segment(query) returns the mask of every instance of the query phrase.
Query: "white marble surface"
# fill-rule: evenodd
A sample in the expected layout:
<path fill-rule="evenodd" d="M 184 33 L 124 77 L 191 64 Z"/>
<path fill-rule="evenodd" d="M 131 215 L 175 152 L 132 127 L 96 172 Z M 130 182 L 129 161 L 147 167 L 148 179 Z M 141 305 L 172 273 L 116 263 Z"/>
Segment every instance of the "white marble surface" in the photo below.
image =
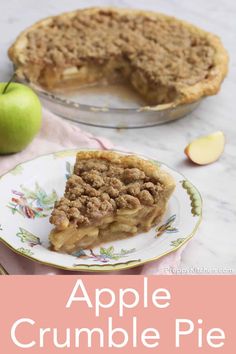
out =
<path fill-rule="evenodd" d="M 162 160 L 188 177 L 198 188 L 202 195 L 204 203 L 204 210 L 203 221 L 197 234 L 185 250 L 182 259 L 181 268 L 185 271 L 199 271 L 196 267 L 204 267 L 211 273 L 230 270 L 236 274 L 236 206 L 236 190 L 235 186 L 236 176 L 236 122 L 235 108 L 236 96 L 236 0 L 178 0 L 140 1 L 126 0 L 112 1 L 42 0 L 38 1 L 28 0 L 0 0 L 0 54 L 1 81 L 9 79 L 12 69 L 6 53 L 8 48 L 19 32 L 40 18 L 81 7 L 101 5 L 106 4 L 129 7 L 137 7 L 156 10 L 180 17 L 196 24 L 207 30 L 214 32 L 220 36 L 229 52 L 231 61 L 229 74 L 217 96 L 206 99 L 196 111 L 184 119 L 165 125 L 150 128 L 125 130 L 119 132 L 115 130 L 90 127 L 84 127 L 92 133 L 107 137 L 115 144 L 121 145 L 127 149 L 146 154 Z M 224 154 L 218 162 L 205 167 L 194 166 L 187 162 L 183 153 L 183 149 L 190 140 L 203 134 L 207 134 L 221 129 L 226 134 L 227 142 Z"/>

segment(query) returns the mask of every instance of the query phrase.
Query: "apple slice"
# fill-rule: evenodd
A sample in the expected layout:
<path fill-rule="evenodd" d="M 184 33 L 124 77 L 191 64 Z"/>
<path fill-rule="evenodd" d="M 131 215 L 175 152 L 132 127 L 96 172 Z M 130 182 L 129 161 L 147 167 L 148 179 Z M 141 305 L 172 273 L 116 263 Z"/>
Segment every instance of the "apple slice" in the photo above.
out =
<path fill-rule="evenodd" d="M 186 147 L 184 151 L 187 157 L 193 162 L 199 165 L 204 165 L 212 163 L 216 161 L 220 157 L 224 150 L 225 140 L 224 132 L 218 131 L 207 136 L 204 136 L 194 140 Z"/>

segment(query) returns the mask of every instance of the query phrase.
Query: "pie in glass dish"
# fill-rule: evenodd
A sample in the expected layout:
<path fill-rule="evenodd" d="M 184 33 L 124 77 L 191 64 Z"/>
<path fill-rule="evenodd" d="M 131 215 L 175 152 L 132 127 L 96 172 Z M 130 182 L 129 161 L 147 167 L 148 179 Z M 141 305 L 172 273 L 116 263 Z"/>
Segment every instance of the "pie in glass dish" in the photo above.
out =
<path fill-rule="evenodd" d="M 62 91 L 79 88 L 85 85 L 116 83 L 127 83 L 142 96 L 149 106 L 168 105 L 174 106 L 195 102 L 205 96 L 216 94 L 227 72 L 228 62 L 228 57 L 227 53 L 218 37 L 184 21 L 163 14 L 133 9 L 103 8 L 88 8 L 43 19 L 21 33 L 9 50 L 9 55 L 14 64 L 18 77 L 46 90 L 52 92 Z"/>
<path fill-rule="evenodd" d="M 55 226 L 49 236 L 52 249 L 56 251 L 71 254 L 81 249 L 92 248 L 104 242 L 130 237 L 143 232 L 147 232 L 161 220 L 166 210 L 168 201 L 175 187 L 175 183 L 172 177 L 164 171 L 156 164 L 132 155 L 125 155 L 110 151 L 83 151 L 77 153 L 76 161 L 73 173 L 67 181 L 64 196 L 56 203 L 49 221 Z"/>

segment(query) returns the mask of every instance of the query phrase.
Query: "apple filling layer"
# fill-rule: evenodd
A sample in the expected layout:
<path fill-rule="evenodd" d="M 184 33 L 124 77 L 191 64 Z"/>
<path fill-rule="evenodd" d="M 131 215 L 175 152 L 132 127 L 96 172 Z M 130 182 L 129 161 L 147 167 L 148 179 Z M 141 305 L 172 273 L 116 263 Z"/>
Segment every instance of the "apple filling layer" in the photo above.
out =
<path fill-rule="evenodd" d="M 50 242 L 54 250 L 69 253 L 73 253 L 80 249 L 91 248 L 101 243 L 134 236 L 138 233 L 147 231 L 159 222 L 166 209 L 167 202 L 175 186 L 171 177 L 152 163 L 133 156 L 122 155 L 114 152 L 104 152 L 93 151 L 78 153 L 73 175 L 67 181 L 64 197 L 56 203 L 50 221 L 55 226 L 50 235 Z"/>
<path fill-rule="evenodd" d="M 147 231 L 154 225 L 159 222 L 165 210 L 156 206 L 150 207 L 142 207 L 132 210 L 128 209 L 118 210 L 116 215 L 112 215 L 101 218 L 98 225 L 96 225 L 78 228 L 74 225 L 66 228 L 65 230 L 59 231 L 53 231 L 50 236 L 50 240 L 54 250 L 71 254 L 79 249 L 92 248 L 100 243 L 112 241 L 129 237 L 136 235 L 138 233 Z"/>

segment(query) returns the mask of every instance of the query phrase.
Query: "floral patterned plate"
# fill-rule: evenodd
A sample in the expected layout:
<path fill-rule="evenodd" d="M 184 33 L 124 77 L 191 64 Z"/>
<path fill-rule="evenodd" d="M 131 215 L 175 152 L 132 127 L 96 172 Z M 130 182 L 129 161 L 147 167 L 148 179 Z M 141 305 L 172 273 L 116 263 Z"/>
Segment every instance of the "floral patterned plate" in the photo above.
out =
<path fill-rule="evenodd" d="M 66 180 L 71 173 L 77 150 L 68 150 L 43 156 L 19 165 L 0 178 L 0 239 L 14 251 L 19 254 L 41 263 L 69 270 L 100 271 L 110 271 L 131 268 L 157 259 L 176 250 L 188 241 L 194 234 L 201 220 L 202 206 L 201 196 L 195 187 L 180 174 L 163 164 L 152 160 L 173 176 L 176 182 L 176 189 L 170 200 L 167 212 L 161 224 L 147 232 L 128 239 L 107 243 L 93 249 L 80 251 L 73 255 L 62 254 L 54 252 L 49 249 L 48 235 L 52 227 L 48 220 L 55 201 L 62 196 Z"/>

